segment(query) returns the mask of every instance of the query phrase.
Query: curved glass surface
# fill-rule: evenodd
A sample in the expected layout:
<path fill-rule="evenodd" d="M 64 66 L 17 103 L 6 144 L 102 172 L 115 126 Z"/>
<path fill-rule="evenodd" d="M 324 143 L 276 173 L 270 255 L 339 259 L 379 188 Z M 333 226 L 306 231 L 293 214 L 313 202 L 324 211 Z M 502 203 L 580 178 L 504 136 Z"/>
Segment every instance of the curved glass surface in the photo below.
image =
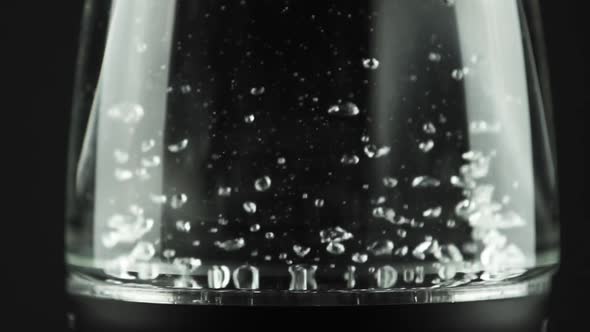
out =
<path fill-rule="evenodd" d="M 69 288 L 72 293 L 133 301 L 165 303 L 272 305 L 335 305 L 446 302 L 482 300 L 530 295 L 546 291 L 551 272 L 558 262 L 557 202 L 550 113 L 544 99 L 538 52 L 531 31 L 525 3 L 514 0 L 374 0 L 370 1 L 170 0 L 89 1 L 85 7 L 71 137 L 67 235 L 67 259 L 70 272 Z"/>

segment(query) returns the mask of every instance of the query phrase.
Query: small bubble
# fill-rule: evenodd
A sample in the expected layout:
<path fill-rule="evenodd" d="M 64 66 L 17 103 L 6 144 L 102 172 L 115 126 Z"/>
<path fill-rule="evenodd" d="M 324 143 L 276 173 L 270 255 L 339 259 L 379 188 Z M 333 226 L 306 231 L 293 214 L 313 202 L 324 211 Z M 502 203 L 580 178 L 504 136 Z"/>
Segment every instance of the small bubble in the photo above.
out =
<path fill-rule="evenodd" d="M 394 255 L 398 256 L 402 256 L 402 257 L 407 255 L 408 251 L 409 251 L 408 246 L 404 246 L 395 250 Z"/>
<path fill-rule="evenodd" d="M 117 149 L 115 149 L 113 153 L 114 158 L 116 162 L 122 164 L 127 163 L 129 159 L 129 155 L 127 152 Z"/>
<path fill-rule="evenodd" d="M 201 243 L 200 240 L 196 240 L 192 242 L 192 246 L 200 246 Z"/>
<path fill-rule="evenodd" d="M 249 124 L 254 122 L 255 120 L 255 115 L 253 114 L 249 114 L 245 116 L 244 117 L 244 121 L 245 123 L 249 123 Z"/>
<path fill-rule="evenodd" d="M 366 143 L 368 143 L 370 141 L 370 137 L 367 135 L 363 135 L 361 138 L 361 142 Z"/>
<path fill-rule="evenodd" d="M 232 188 L 230 187 L 219 187 L 217 193 L 219 194 L 217 195 L 223 197 L 227 197 L 231 196 Z"/>
<path fill-rule="evenodd" d="M 397 235 L 402 238 L 405 238 L 407 235 L 407 231 L 403 229 L 398 229 L 397 231 Z"/>
<path fill-rule="evenodd" d="M 426 209 L 428 210 L 423 211 L 422 215 L 426 218 L 435 218 L 440 217 L 440 216 L 442 212 L 442 208 L 441 206 L 437 206 L 437 207 Z"/>
<path fill-rule="evenodd" d="M 357 252 L 352 255 L 352 260 L 353 262 L 361 264 L 367 262 L 368 259 L 368 255 L 365 253 L 361 253 Z"/>
<path fill-rule="evenodd" d="M 265 238 L 269 240 L 274 239 L 275 237 L 274 233 L 272 232 L 266 232 L 265 234 Z"/>
<path fill-rule="evenodd" d="M 129 170 L 116 168 L 114 174 L 115 178 L 117 181 L 121 181 L 121 182 L 129 180 L 133 177 L 133 172 Z"/>
<path fill-rule="evenodd" d="M 176 255 L 176 251 L 173 249 L 165 249 L 162 253 L 163 257 L 167 259 L 171 259 L 172 258 Z"/>
<path fill-rule="evenodd" d="M 183 274 L 187 274 L 193 272 L 199 268 L 202 264 L 202 262 L 200 259 L 191 257 L 178 257 L 173 260 L 172 264 Z"/>
<path fill-rule="evenodd" d="M 367 250 L 376 256 L 391 255 L 394 248 L 394 243 L 390 240 L 379 240 L 372 243 L 372 244 L 367 247 Z"/>
<path fill-rule="evenodd" d="M 271 178 L 268 176 L 264 176 L 260 178 L 255 180 L 254 186 L 256 190 L 257 191 L 262 192 L 268 190 L 271 186 Z"/>
<path fill-rule="evenodd" d="M 188 143 L 188 139 L 184 139 L 175 144 L 171 144 L 168 146 L 168 150 L 173 153 L 175 153 L 179 152 L 183 150 L 187 147 Z"/>
<path fill-rule="evenodd" d="M 149 261 L 155 255 L 156 251 L 154 246 L 151 242 L 139 241 L 133 249 L 130 255 L 132 259 L 143 261 Z"/>
<path fill-rule="evenodd" d="M 136 47 L 136 51 L 139 53 L 143 53 L 146 52 L 148 47 L 146 43 L 138 43 Z"/>
<path fill-rule="evenodd" d="M 191 228 L 191 223 L 188 221 L 178 220 L 175 225 L 176 225 L 176 229 L 180 232 L 186 233 L 190 232 Z"/>
<path fill-rule="evenodd" d="M 243 203 L 243 208 L 248 214 L 252 214 L 256 213 L 257 209 L 257 205 L 253 202 L 252 201 L 248 201 Z"/>
<path fill-rule="evenodd" d="M 353 238 L 353 234 L 338 226 L 335 227 L 331 227 L 320 231 L 321 243 L 334 242 L 340 242 L 348 240 Z"/>
<path fill-rule="evenodd" d="M 142 142 L 140 148 L 143 153 L 147 152 L 152 149 L 155 145 L 156 143 L 154 139 L 149 139 Z"/>
<path fill-rule="evenodd" d="M 256 96 L 260 96 L 264 94 L 265 92 L 265 87 L 261 86 L 259 87 L 255 87 L 251 88 L 250 93 L 251 95 Z"/>
<path fill-rule="evenodd" d="M 153 203 L 158 204 L 162 204 L 166 203 L 167 199 L 168 198 L 164 195 L 160 195 L 152 194 L 150 195 L 150 199 Z"/>
<path fill-rule="evenodd" d="M 344 154 L 341 158 L 340 162 L 344 165 L 350 166 L 351 165 L 355 165 L 359 163 L 360 159 L 357 155 L 351 154 Z"/>
<path fill-rule="evenodd" d="M 145 111 L 141 105 L 132 103 L 122 103 L 114 106 L 107 111 L 107 115 L 111 118 L 115 120 L 119 120 L 123 122 L 123 123 L 132 124 L 138 123 L 144 116 Z"/>
<path fill-rule="evenodd" d="M 229 224 L 229 220 L 220 216 L 217 221 L 219 225 L 224 226 Z"/>
<path fill-rule="evenodd" d="M 309 247 L 303 246 L 296 244 L 293 246 L 293 250 L 297 256 L 301 257 L 305 257 L 311 250 L 311 248 Z"/>
<path fill-rule="evenodd" d="M 374 70 L 378 68 L 380 64 L 380 63 L 377 59 L 373 58 L 367 58 L 362 60 L 363 67 L 367 69 Z"/>
<path fill-rule="evenodd" d="M 314 203 L 315 207 L 319 208 L 323 207 L 325 203 L 324 199 L 318 198 L 316 199 L 315 199 Z"/>
<path fill-rule="evenodd" d="M 161 164 L 161 160 L 159 156 L 151 156 L 153 157 L 143 158 L 141 160 L 141 164 L 142 166 L 147 168 L 156 167 L 160 165 Z"/>
<path fill-rule="evenodd" d="M 440 62 L 442 58 L 440 54 L 435 52 L 430 52 L 428 56 L 429 61 L 434 62 Z"/>
<path fill-rule="evenodd" d="M 178 194 L 174 194 L 170 199 L 170 206 L 174 209 L 178 209 L 180 208 L 187 202 L 188 198 L 186 194 L 182 193 Z"/>
<path fill-rule="evenodd" d="M 388 188 L 393 188 L 397 186 L 398 185 L 398 181 L 396 178 L 390 177 L 384 177 L 382 180 L 384 186 Z"/>
<path fill-rule="evenodd" d="M 251 232 L 258 232 L 261 228 L 262 227 L 258 224 L 254 224 L 252 225 L 251 225 L 249 229 L 250 229 Z"/>
<path fill-rule="evenodd" d="M 462 69 L 454 69 L 451 74 L 452 78 L 458 81 L 460 81 L 464 79 L 465 75 L 465 71 Z"/>
<path fill-rule="evenodd" d="M 180 90 L 182 94 L 189 94 L 192 90 L 191 86 L 187 84 L 180 86 Z"/>
<path fill-rule="evenodd" d="M 245 246 L 245 242 L 244 238 L 239 238 L 223 241 L 224 242 L 218 241 L 214 242 L 214 245 L 219 248 L 226 251 L 235 251 L 240 249 L 244 247 Z"/>
<path fill-rule="evenodd" d="M 338 242 L 331 242 L 327 245 L 326 249 L 329 253 L 335 255 L 339 255 L 345 252 L 345 246 L 342 244 Z"/>
<path fill-rule="evenodd" d="M 284 157 L 280 157 L 277 159 L 277 163 L 280 165 L 282 165 L 286 163 L 286 159 Z"/>
<path fill-rule="evenodd" d="M 436 129 L 435 125 L 431 122 L 428 122 L 424 124 L 422 128 L 424 132 L 431 135 L 436 133 Z"/>
<path fill-rule="evenodd" d="M 422 142 L 420 142 L 418 146 L 420 150 L 424 152 L 428 152 L 432 150 L 434 146 L 434 141 L 430 139 L 429 140 Z"/>
<path fill-rule="evenodd" d="M 377 147 L 377 146 L 373 144 L 369 144 L 364 147 L 364 151 L 368 158 L 379 158 L 385 156 L 389 154 L 391 150 L 392 149 L 388 146 Z"/>
<path fill-rule="evenodd" d="M 452 219 L 448 219 L 450 220 L 447 220 L 446 224 L 448 228 L 454 228 L 456 225 L 456 221 Z"/>
<path fill-rule="evenodd" d="M 412 183 L 412 187 L 419 188 L 436 187 L 440 186 L 440 181 L 437 179 L 433 178 L 429 176 L 418 176 L 413 179 Z"/>
<path fill-rule="evenodd" d="M 372 213 L 373 217 L 378 218 L 384 218 L 385 216 L 385 211 L 383 207 L 377 207 L 373 209 Z"/>
<path fill-rule="evenodd" d="M 328 110 L 328 114 L 344 116 L 347 117 L 359 115 L 360 111 L 357 105 L 351 102 L 347 102 L 345 103 L 331 106 Z"/>

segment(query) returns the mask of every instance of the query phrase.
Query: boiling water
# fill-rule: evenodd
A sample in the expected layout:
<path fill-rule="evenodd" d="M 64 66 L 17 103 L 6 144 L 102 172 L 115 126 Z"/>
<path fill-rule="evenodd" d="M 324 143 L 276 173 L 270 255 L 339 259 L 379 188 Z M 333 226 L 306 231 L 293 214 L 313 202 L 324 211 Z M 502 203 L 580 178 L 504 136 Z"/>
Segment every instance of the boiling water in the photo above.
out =
<path fill-rule="evenodd" d="M 538 226 L 552 223 L 552 216 L 535 214 L 532 143 L 527 115 L 530 109 L 525 68 L 495 76 L 496 53 L 484 47 L 473 53 L 458 45 L 468 39 L 453 22 L 462 16 L 454 1 L 398 1 L 351 5 L 329 0 L 310 7 L 301 1 L 203 1 L 203 8 L 193 8 L 189 2 L 180 0 L 175 14 L 193 25 L 176 27 L 174 34 L 156 38 L 171 39 L 172 59 L 152 55 L 158 44 L 109 38 L 97 86 L 101 100 L 94 102 L 75 166 L 75 182 L 68 226 L 68 259 L 72 272 L 71 291 L 99 296 L 151 302 L 277 304 L 287 297 L 292 303 L 323 304 L 350 304 L 476 300 L 527 295 L 547 286 L 543 267 L 556 262 L 554 247 L 541 243 Z M 139 81 L 124 81 L 108 67 L 119 69 L 125 53 L 138 59 L 153 56 L 128 70 L 149 73 Z M 432 17 L 429 22 L 404 32 L 395 30 L 420 17 Z M 509 81 L 510 93 L 492 92 L 494 80 Z M 121 14 L 112 16 L 111 29 L 132 19 Z M 125 4 L 115 2 L 111 12 L 125 12 Z M 515 39 L 519 41 L 518 15 L 514 17 Z M 222 20 L 235 23 L 217 32 Z M 516 14 L 516 4 L 500 9 Z M 124 93 L 133 84 L 141 93 Z"/>

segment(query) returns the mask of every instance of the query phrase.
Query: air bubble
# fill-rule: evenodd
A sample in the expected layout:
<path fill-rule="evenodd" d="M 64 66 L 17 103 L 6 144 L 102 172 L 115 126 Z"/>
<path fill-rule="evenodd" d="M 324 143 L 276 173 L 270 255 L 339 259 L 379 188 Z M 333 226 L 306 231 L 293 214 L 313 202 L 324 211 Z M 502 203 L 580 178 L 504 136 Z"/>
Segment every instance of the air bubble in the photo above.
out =
<path fill-rule="evenodd" d="M 345 246 L 342 244 L 338 242 L 331 242 L 327 245 L 326 249 L 329 253 L 335 255 L 339 255 L 345 252 Z"/>
<path fill-rule="evenodd" d="M 260 96 L 264 94 L 265 92 L 265 87 L 261 86 L 259 87 L 254 87 L 250 89 L 250 94 L 254 96 Z"/>
<path fill-rule="evenodd" d="M 232 239 L 224 241 L 218 241 L 214 242 L 214 245 L 219 248 L 226 251 L 235 251 L 240 249 L 244 247 L 245 246 L 245 242 L 244 238 L 239 237 L 241 238 Z"/>
<path fill-rule="evenodd" d="M 227 197 L 231 196 L 232 188 L 230 187 L 219 187 L 217 193 L 219 194 L 217 195 L 223 197 Z"/>
<path fill-rule="evenodd" d="M 359 115 L 360 111 L 357 105 L 351 102 L 346 102 L 344 103 L 339 105 L 335 105 L 331 106 L 328 110 L 328 114 L 337 115 L 347 117 Z"/>
<path fill-rule="evenodd" d="M 185 149 L 188 145 L 188 139 L 183 139 L 177 143 L 168 145 L 168 150 L 173 153 L 176 153 L 181 151 Z"/>
<path fill-rule="evenodd" d="M 178 194 L 174 194 L 170 199 L 170 206 L 174 209 L 178 209 L 180 208 L 187 202 L 188 198 L 186 194 L 182 193 Z"/>
<path fill-rule="evenodd" d="M 434 147 L 434 141 L 430 139 L 429 140 L 422 142 L 420 142 L 418 146 L 420 150 L 426 153 L 427 152 L 431 151 Z"/>
<path fill-rule="evenodd" d="M 255 120 L 255 115 L 253 114 L 249 114 L 245 116 L 244 117 L 244 122 L 249 124 L 254 122 Z"/>
<path fill-rule="evenodd" d="M 393 241 L 389 240 L 379 240 L 374 242 L 366 248 L 368 249 L 367 250 L 376 256 L 391 255 L 394 248 L 394 244 Z"/>
<path fill-rule="evenodd" d="M 139 122 L 144 116 L 145 111 L 141 105 L 132 103 L 122 103 L 114 106 L 107 111 L 107 115 L 112 119 L 121 121 L 127 124 L 134 124 Z"/>
<path fill-rule="evenodd" d="M 440 182 L 439 180 L 429 176 L 417 176 L 419 177 L 415 177 L 412 181 L 412 187 L 419 188 L 436 187 L 440 186 Z"/>
<path fill-rule="evenodd" d="M 367 58 L 362 60 L 363 67 L 367 69 L 374 70 L 378 68 L 380 64 L 380 62 L 375 58 Z"/>
<path fill-rule="evenodd" d="M 272 181 L 271 183 L 271 178 L 268 176 L 264 176 L 256 180 L 255 181 L 254 186 L 256 190 L 257 191 L 262 192 L 267 190 L 271 187 Z"/>
<path fill-rule="evenodd" d="M 359 252 L 352 254 L 352 260 L 353 262 L 361 264 L 367 262 L 368 258 L 368 255 L 365 253 L 357 253 Z"/>
<path fill-rule="evenodd" d="M 382 180 L 384 186 L 388 188 L 393 188 L 397 186 L 398 185 L 398 181 L 396 178 L 390 177 L 384 177 Z"/>
<path fill-rule="evenodd" d="M 257 204 L 251 201 L 248 201 L 243 203 L 243 208 L 248 214 L 252 214 L 256 213 L 257 209 Z"/>
<path fill-rule="evenodd" d="M 304 258 L 311 250 L 311 248 L 309 247 L 296 244 L 293 246 L 293 250 L 297 256 Z"/>
<path fill-rule="evenodd" d="M 359 163 L 360 159 L 357 155 L 351 154 L 346 154 L 342 156 L 340 162 L 344 165 L 350 166 L 351 165 L 355 165 Z"/>

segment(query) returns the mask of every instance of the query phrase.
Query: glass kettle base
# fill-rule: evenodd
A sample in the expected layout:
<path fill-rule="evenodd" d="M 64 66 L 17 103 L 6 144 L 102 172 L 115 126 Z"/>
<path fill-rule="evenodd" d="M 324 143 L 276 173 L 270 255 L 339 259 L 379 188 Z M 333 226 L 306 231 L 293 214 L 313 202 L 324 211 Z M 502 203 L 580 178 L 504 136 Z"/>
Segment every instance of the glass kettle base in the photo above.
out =
<path fill-rule="evenodd" d="M 312 290 L 298 291 L 262 289 L 254 290 L 197 288 L 165 287 L 106 279 L 81 273 L 71 273 L 67 285 L 70 294 L 108 300 L 143 303 L 208 306 L 212 305 L 235 306 L 279 306 L 294 307 L 317 306 L 361 306 L 469 302 L 498 300 L 548 294 L 555 269 L 546 267 L 527 270 L 514 275 L 496 276 L 496 280 L 482 275 L 474 279 L 456 278 L 427 287 L 400 287 L 385 289 L 366 289 Z"/>

